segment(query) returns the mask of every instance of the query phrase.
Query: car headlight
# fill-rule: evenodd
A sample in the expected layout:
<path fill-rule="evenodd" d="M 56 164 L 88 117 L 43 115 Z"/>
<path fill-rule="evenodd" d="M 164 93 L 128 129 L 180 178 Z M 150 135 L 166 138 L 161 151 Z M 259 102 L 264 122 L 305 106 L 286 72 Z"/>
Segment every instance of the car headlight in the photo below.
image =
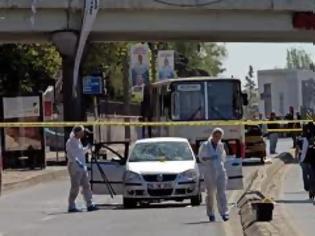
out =
<path fill-rule="evenodd" d="M 188 170 L 184 172 L 179 175 L 179 179 L 182 180 L 190 181 L 198 179 L 198 174 L 196 170 L 192 169 L 190 170 Z"/>
<path fill-rule="evenodd" d="M 140 175 L 136 173 L 131 171 L 127 171 L 125 174 L 124 178 L 124 182 L 139 182 L 141 181 L 141 177 Z"/>

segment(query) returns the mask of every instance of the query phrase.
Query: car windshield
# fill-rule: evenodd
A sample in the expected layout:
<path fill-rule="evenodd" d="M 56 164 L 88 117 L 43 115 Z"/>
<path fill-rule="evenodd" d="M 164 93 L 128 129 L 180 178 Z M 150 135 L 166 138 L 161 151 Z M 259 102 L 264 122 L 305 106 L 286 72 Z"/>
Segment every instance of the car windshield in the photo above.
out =
<path fill-rule="evenodd" d="M 151 143 L 140 143 L 136 144 L 129 158 L 129 162 L 144 162 L 159 161 L 163 162 L 164 161 L 189 161 L 193 160 L 193 154 L 190 148 L 188 143 L 180 142 L 153 142 Z"/>

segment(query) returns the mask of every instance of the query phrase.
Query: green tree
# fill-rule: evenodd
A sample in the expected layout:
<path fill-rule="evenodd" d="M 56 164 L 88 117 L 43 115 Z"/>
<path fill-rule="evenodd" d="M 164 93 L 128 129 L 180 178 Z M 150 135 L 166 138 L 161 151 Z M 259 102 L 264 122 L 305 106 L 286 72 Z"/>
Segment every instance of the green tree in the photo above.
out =
<path fill-rule="evenodd" d="M 82 75 L 86 75 L 90 74 L 97 73 L 105 75 L 106 80 L 107 84 L 107 88 L 108 94 L 111 99 L 122 99 L 123 95 L 123 69 L 124 61 L 128 55 L 129 51 L 129 43 L 123 42 L 118 42 L 114 43 L 93 43 L 89 44 L 85 57 L 82 63 L 81 72 Z"/>
<path fill-rule="evenodd" d="M 0 46 L 0 91 L 1 95 L 10 94 L 26 94 L 39 92 L 45 90 L 48 84 L 53 84 L 53 81 L 61 68 L 61 58 L 55 47 L 49 44 L 42 45 L 36 44 L 5 44 Z"/>
<path fill-rule="evenodd" d="M 173 42 L 175 43 L 170 43 L 169 48 L 175 50 L 178 54 L 183 56 L 186 60 L 187 64 L 184 63 L 185 69 L 187 71 L 201 70 L 212 76 L 216 76 L 220 73 L 224 72 L 226 70 L 222 66 L 222 61 L 227 55 L 226 49 L 223 45 L 219 45 L 215 43 L 209 43 L 187 42 Z M 183 69 L 179 65 L 177 70 Z M 179 70 L 179 74 L 181 74 Z"/>
<path fill-rule="evenodd" d="M 314 67 L 314 62 L 311 57 L 305 50 L 301 49 L 292 48 L 287 50 L 287 68 L 290 69 L 313 69 Z"/>
<path fill-rule="evenodd" d="M 254 77 L 254 70 L 252 64 L 251 66 L 250 64 L 248 73 L 245 77 L 246 83 L 244 87 L 248 96 L 248 104 L 246 108 L 246 115 L 249 117 L 253 117 L 258 110 L 257 103 L 257 86 Z"/>

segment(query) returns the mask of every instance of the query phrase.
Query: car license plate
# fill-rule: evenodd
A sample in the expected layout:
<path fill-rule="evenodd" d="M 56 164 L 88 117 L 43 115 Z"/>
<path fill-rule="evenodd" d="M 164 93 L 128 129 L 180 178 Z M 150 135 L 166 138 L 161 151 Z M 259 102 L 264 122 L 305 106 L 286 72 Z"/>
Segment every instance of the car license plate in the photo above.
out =
<path fill-rule="evenodd" d="M 153 189 L 167 189 L 172 188 L 172 183 L 166 182 L 168 183 L 152 183 L 148 184 L 148 188 Z"/>

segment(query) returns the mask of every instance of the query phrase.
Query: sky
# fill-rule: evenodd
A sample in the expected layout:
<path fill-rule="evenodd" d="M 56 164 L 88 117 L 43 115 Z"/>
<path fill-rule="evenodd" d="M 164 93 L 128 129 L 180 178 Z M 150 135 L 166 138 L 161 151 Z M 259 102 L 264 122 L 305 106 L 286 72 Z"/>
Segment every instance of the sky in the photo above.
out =
<path fill-rule="evenodd" d="M 283 68 L 286 66 L 286 51 L 292 47 L 296 48 L 303 49 L 311 55 L 313 60 L 315 60 L 315 46 L 311 43 L 225 43 L 228 55 L 223 64 L 223 65 L 226 70 L 222 75 L 226 77 L 231 77 L 232 75 L 236 78 L 242 79 L 243 80 L 246 75 L 248 71 L 249 65 L 252 65 L 256 75 L 257 70 Z"/>

